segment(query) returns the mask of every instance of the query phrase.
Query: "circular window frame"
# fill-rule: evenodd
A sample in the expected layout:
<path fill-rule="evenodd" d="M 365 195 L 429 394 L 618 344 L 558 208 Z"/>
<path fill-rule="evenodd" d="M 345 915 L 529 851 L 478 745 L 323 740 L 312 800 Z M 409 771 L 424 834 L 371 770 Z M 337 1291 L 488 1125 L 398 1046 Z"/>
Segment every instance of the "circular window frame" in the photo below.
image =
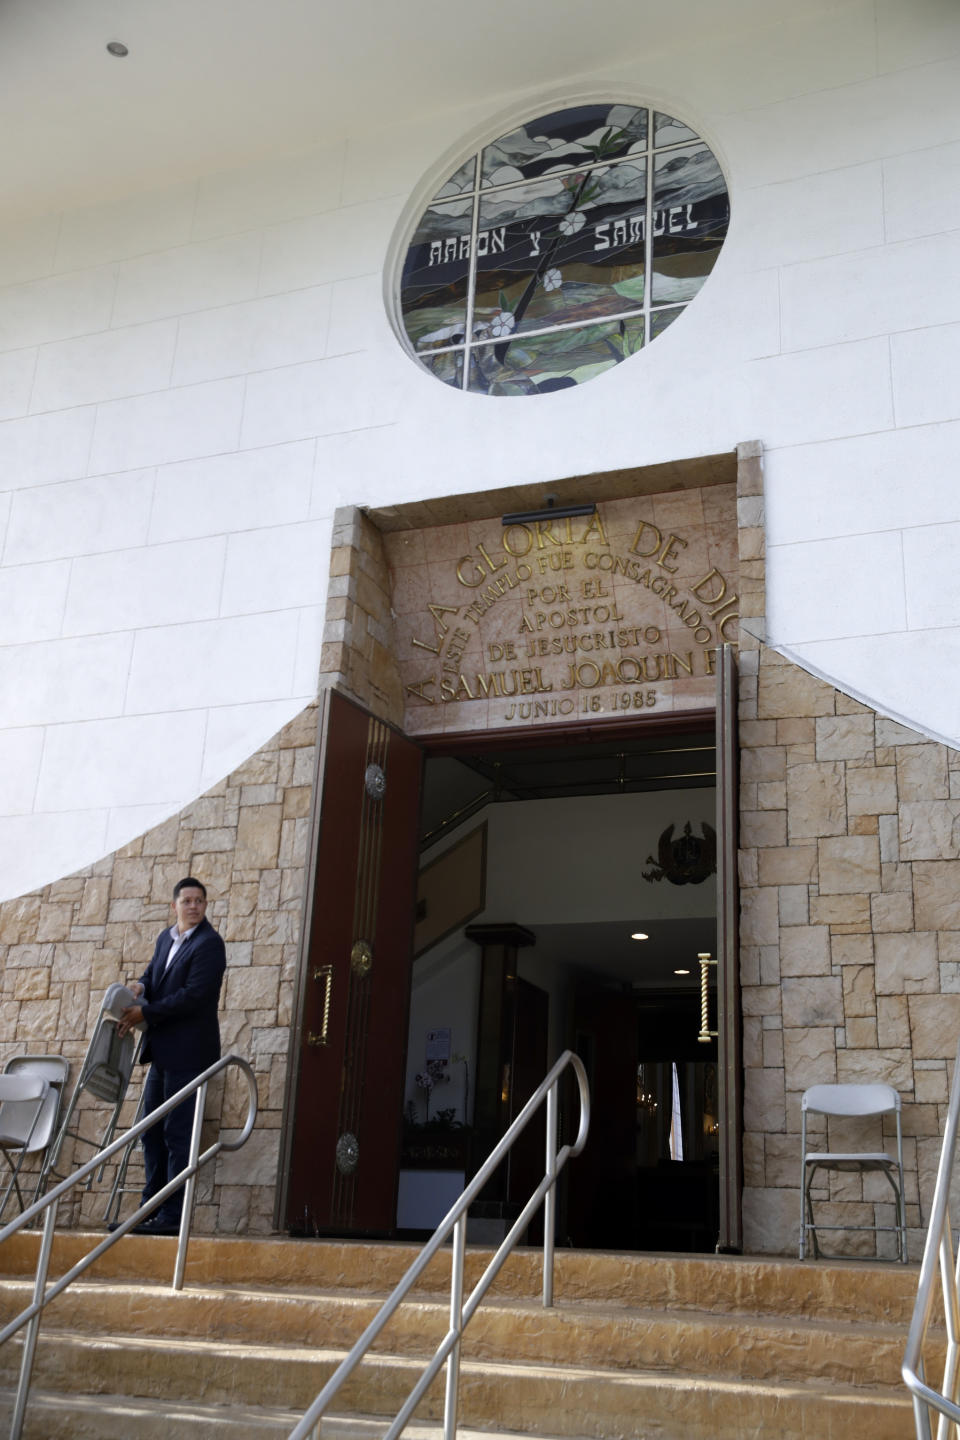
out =
<path fill-rule="evenodd" d="M 409 195 L 390 239 L 383 274 L 383 301 L 393 333 L 405 355 L 425 378 L 438 382 L 445 391 L 479 399 L 516 398 L 449 383 L 431 372 L 424 362 L 425 355 L 444 352 L 418 352 L 412 345 L 404 320 L 401 299 L 402 274 L 413 237 L 425 213 L 446 182 L 474 156 L 499 139 L 528 124 L 559 111 L 594 105 L 645 108 L 648 113 L 648 144 L 644 153 L 651 156 L 656 148 L 651 142 L 654 112 L 668 115 L 687 127 L 710 152 L 723 177 L 728 209 L 726 229 L 714 263 L 694 297 L 675 304 L 680 319 L 717 273 L 733 222 L 734 209 L 729 166 L 721 144 L 687 101 L 652 88 L 642 90 L 616 81 L 603 86 L 593 84 L 581 90 L 564 87 L 542 92 L 521 107 L 511 105 L 469 130 L 432 164 Z M 659 334 L 651 337 L 645 333 L 642 346 L 624 359 L 644 354 Z M 642 309 L 645 316 L 654 309 L 667 310 L 671 302 L 659 302 L 655 307 L 648 300 Z M 600 378 L 621 368 L 617 362 L 587 379 Z M 679 140 L 662 148 L 664 153 L 694 141 Z M 462 352 L 469 355 L 470 345 L 465 345 Z"/>

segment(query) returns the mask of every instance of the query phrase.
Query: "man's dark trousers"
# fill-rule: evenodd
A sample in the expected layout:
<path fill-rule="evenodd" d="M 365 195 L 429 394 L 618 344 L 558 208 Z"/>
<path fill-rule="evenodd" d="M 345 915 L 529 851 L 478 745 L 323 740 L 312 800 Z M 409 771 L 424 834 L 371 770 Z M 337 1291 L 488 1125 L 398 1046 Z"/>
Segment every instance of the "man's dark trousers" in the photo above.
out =
<path fill-rule="evenodd" d="M 142 1140 L 145 1175 L 142 1201 L 151 1198 L 188 1165 L 196 1094 L 168 1113 L 166 1117 L 144 1133 Z M 149 1070 L 144 1087 L 144 1115 L 149 1114 L 192 1080 L 198 1072 L 163 1070 L 154 1065 Z M 184 1191 L 182 1186 L 165 1200 L 151 1218 L 164 1225 L 177 1226 L 180 1222 Z"/>

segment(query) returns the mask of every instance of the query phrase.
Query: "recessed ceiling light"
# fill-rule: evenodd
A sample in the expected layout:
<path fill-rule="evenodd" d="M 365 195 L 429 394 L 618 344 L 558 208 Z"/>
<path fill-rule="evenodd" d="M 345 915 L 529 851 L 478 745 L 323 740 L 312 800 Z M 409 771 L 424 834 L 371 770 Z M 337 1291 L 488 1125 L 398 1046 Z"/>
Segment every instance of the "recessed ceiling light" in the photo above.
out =
<path fill-rule="evenodd" d="M 646 940 L 649 938 L 646 933 L 637 931 L 631 934 L 631 938 L 638 941 Z"/>
<path fill-rule="evenodd" d="M 110 41 L 106 46 L 108 53 L 116 57 L 121 58 L 127 56 L 129 53 L 128 47 L 121 42 L 117 41 Z"/>
<path fill-rule="evenodd" d="M 673 973 L 676 975 L 688 975 L 691 973 L 689 969 L 681 968 L 679 969 L 675 969 Z"/>

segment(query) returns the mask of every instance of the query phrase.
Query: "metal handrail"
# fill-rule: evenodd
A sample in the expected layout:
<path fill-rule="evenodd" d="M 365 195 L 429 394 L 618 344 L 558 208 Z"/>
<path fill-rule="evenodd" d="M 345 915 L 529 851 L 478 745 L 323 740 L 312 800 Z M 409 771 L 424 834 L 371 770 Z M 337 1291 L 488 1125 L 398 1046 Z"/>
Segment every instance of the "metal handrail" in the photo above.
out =
<path fill-rule="evenodd" d="M 939 1412 L 937 1440 L 944 1440 L 960 1426 L 960 1394 L 958 1390 L 958 1364 L 960 1350 L 960 1256 L 955 1262 L 949 1204 L 960 1123 L 960 1049 L 958 1045 L 944 1137 L 919 1278 L 917 1295 L 901 1371 L 904 1382 L 912 1393 L 917 1440 L 932 1440 L 931 1409 Z M 947 1343 L 942 1392 L 925 1383 L 923 1349 L 935 1299 L 934 1283 L 938 1268 L 946 1323 Z"/>
<path fill-rule="evenodd" d="M 0 1331 L 0 1345 L 26 1325 L 20 1374 L 10 1431 L 10 1440 L 21 1439 L 41 1315 L 45 1306 L 82 1275 L 96 1260 L 181 1187 L 185 1187 L 172 1286 L 175 1291 L 182 1290 L 193 1205 L 196 1176 L 200 1168 L 222 1151 L 239 1150 L 252 1132 L 257 1113 L 257 1090 L 255 1074 L 246 1059 L 233 1054 L 221 1058 L 33 1204 L 0 1231 L 0 1244 L 45 1213 L 32 1302 Z M 47 1289 L 58 1204 L 62 1197 L 196 1092 L 188 1165 Z M 248 1082 L 249 1100 L 247 1116 L 239 1137 L 229 1142 L 220 1138 L 200 1155 L 200 1141 L 208 1081 L 231 1065 L 238 1066 Z"/>
<path fill-rule="evenodd" d="M 289 1436 L 287 1440 L 318 1440 L 320 1422 L 328 1405 L 362 1359 L 452 1231 L 453 1235 L 450 1298 L 450 1328 L 382 1439 L 397 1440 L 426 1391 L 443 1366 L 447 1364 L 443 1440 L 456 1440 L 461 1335 L 509 1254 L 542 1202 L 544 1206 L 543 1306 L 553 1306 L 553 1273 L 556 1208 L 556 1180 L 566 1160 L 580 1154 L 588 1137 L 590 1117 L 589 1088 L 585 1069 L 578 1056 L 568 1050 L 561 1056 L 419 1254 L 392 1293 Z M 545 1174 L 466 1300 L 463 1296 L 467 1211 L 545 1099 L 547 1105 Z M 571 1067 L 579 1083 L 580 1123 L 575 1142 L 557 1151 L 559 1079 Z"/>

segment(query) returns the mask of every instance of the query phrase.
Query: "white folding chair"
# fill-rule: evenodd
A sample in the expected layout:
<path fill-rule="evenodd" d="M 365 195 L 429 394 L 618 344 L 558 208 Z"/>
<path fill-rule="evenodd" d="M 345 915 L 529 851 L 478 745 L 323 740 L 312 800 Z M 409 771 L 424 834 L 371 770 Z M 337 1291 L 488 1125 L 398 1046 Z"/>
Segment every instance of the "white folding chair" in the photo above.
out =
<path fill-rule="evenodd" d="M 901 1115 L 901 1097 L 894 1088 L 886 1084 L 828 1084 L 813 1086 L 804 1092 L 801 1102 L 802 1125 L 801 1148 L 801 1217 L 799 1259 L 804 1260 L 808 1231 L 811 1238 L 814 1257 L 820 1258 L 817 1230 L 852 1230 L 896 1233 L 898 1238 L 898 1260 L 907 1263 L 907 1244 L 904 1193 Z M 821 1169 L 861 1173 L 880 1172 L 886 1177 L 895 1198 L 897 1221 L 896 1225 L 816 1225 L 814 1218 L 811 1190 L 816 1172 Z M 897 1147 L 895 1157 L 884 1151 L 848 1151 L 812 1150 L 808 1149 L 807 1118 L 811 1112 L 831 1117 L 848 1119 L 878 1117 L 891 1113 L 895 1114 Z"/>
<path fill-rule="evenodd" d="M 0 1218 L 4 1212 L 11 1193 L 15 1191 L 22 1212 L 25 1207 L 19 1183 L 19 1174 L 25 1156 L 45 1148 L 50 1136 L 50 1129 L 40 1126 L 41 1118 L 49 1107 L 50 1084 L 42 1075 L 15 1075 L 1 1074 L 0 1079 L 0 1150 L 10 1168 L 10 1177 L 0 1202 Z"/>
<path fill-rule="evenodd" d="M 10 1056 L 3 1068 L 3 1075 L 38 1076 L 48 1081 L 49 1092 L 40 1112 L 27 1154 L 33 1154 L 45 1151 L 56 1133 L 65 1088 L 69 1077 L 70 1061 L 60 1055 L 25 1054 Z M 36 1187 L 33 1198 L 37 1198 L 43 1171 L 42 1167 L 36 1178 Z"/>

